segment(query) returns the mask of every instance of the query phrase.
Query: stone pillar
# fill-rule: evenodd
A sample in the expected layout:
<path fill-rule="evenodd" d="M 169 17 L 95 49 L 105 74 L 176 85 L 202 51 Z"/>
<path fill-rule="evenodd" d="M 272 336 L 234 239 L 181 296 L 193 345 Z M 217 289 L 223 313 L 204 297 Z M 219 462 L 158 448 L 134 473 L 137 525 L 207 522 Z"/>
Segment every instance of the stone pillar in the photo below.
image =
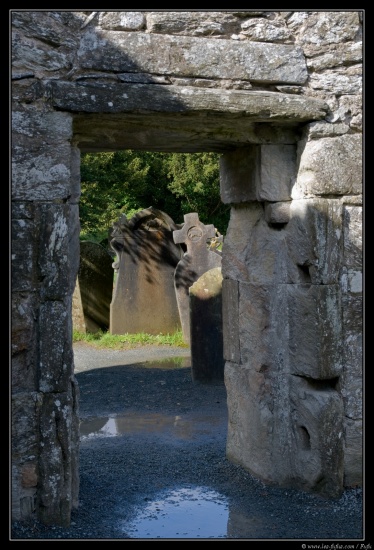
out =
<path fill-rule="evenodd" d="M 72 296 L 79 264 L 79 152 L 71 146 L 72 120 L 70 114 L 47 111 L 43 102 L 42 109 L 24 106 L 19 114 L 16 109 L 12 114 L 13 129 L 12 216 L 12 326 L 16 327 L 12 335 L 12 519 L 26 519 L 36 515 L 42 522 L 69 525 L 72 508 L 78 505 L 78 452 L 79 440 L 78 391 L 74 375 L 71 310 Z"/>
<path fill-rule="evenodd" d="M 342 243 L 341 207 L 335 201 L 323 199 L 291 200 L 291 193 L 296 177 L 296 147 L 291 145 L 258 145 L 223 155 L 221 159 L 221 188 L 223 201 L 232 203 L 231 217 L 223 248 L 223 322 L 225 327 L 231 327 L 224 337 L 225 381 L 227 387 L 229 418 L 227 448 L 228 458 L 240 463 L 255 475 L 266 481 L 336 497 L 341 493 L 343 486 L 343 423 L 344 413 L 342 397 L 339 388 L 342 360 L 341 297 L 338 281 L 340 251 Z"/>
<path fill-rule="evenodd" d="M 310 124 L 307 136 L 300 144 L 300 155 L 299 173 L 293 193 L 293 197 L 301 202 L 312 195 L 320 195 L 318 210 L 322 213 L 322 207 L 331 219 L 328 229 L 329 239 L 323 239 L 325 222 L 320 218 L 316 226 L 316 231 L 320 261 L 320 284 L 335 284 L 337 289 L 336 293 L 340 298 L 341 325 L 341 373 L 336 387 L 343 400 L 344 408 L 343 425 L 344 463 L 344 486 L 362 485 L 363 475 L 362 453 L 363 449 L 363 406 L 362 402 L 363 352 L 362 346 L 363 314 L 362 276 L 363 264 L 362 237 L 362 134 L 335 135 L 335 126 L 324 123 Z M 333 199 L 322 198 L 325 194 L 337 198 Z"/>

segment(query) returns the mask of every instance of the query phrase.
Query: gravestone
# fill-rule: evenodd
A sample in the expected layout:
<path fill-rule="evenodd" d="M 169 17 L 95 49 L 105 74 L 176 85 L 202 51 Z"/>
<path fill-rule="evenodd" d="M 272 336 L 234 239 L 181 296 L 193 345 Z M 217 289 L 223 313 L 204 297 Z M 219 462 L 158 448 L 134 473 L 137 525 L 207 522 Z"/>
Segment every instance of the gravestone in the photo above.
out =
<path fill-rule="evenodd" d="M 173 238 L 175 243 L 184 243 L 187 249 L 177 266 L 175 270 L 174 278 L 175 290 L 182 327 L 183 337 L 186 343 L 190 343 L 189 290 L 193 283 L 205 272 L 216 267 L 221 267 L 221 254 L 209 245 L 212 240 L 221 241 L 222 237 L 216 237 L 216 230 L 212 224 L 206 226 L 200 221 L 197 212 L 184 215 L 185 222 L 182 228 L 173 232 Z"/>
<path fill-rule="evenodd" d="M 73 296 L 73 306 L 72 310 L 73 326 L 76 330 L 86 333 L 95 333 L 101 330 L 105 331 L 109 329 L 110 314 L 110 305 L 112 297 L 113 285 L 113 280 L 112 257 L 104 247 L 97 243 L 83 240 L 80 244 L 80 264 L 75 288 Z"/>
<path fill-rule="evenodd" d="M 127 334 L 146 333 L 155 335 L 175 332 L 181 325 L 174 287 L 174 271 L 183 253 L 182 247 L 174 242 L 172 236 L 173 231 L 180 227 L 165 213 L 157 209 L 150 207 L 136 214 L 129 221 L 124 214 L 113 227 L 110 245 L 117 255 L 117 259 L 113 264 L 116 274 L 116 279 L 110 311 L 110 333 L 115 334 Z"/>
<path fill-rule="evenodd" d="M 190 325 L 191 359 L 192 377 L 194 381 L 203 382 L 215 382 L 224 380 L 224 366 L 225 362 L 223 352 L 222 300 L 222 274 L 219 266 L 204 273 L 189 289 L 190 301 Z"/>

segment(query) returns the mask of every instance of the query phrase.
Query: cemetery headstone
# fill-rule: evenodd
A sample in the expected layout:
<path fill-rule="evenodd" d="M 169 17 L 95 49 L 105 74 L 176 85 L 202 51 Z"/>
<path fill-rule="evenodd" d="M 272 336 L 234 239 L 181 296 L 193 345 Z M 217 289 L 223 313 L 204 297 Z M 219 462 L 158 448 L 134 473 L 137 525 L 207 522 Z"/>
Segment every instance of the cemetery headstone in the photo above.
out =
<path fill-rule="evenodd" d="M 185 221 L 181 229 L 174 230 L 173 235 L 174 242 L 179 244 L 184 243 L 187 249 L 177 266 L 175 270 L 174 278 L 175 290 L 182 327 L 183 337 L 186 343 L 190 343 L 190 325 L 189 302 L 189 289 L 196 280 L 205 272 L 216 267 L 221 267 L 221 256 L 219 252 L 210 246 L 211 240 L 222 240 L 222 237 L 217 237 L 214 225 L 205 225 L 200 221 L 197 213 L 190 213 L 183 216 Z"/>
<path fill-rule="evenodd" d="M 110 304 L 112 299 L 113 281 L 112 257 L 104 247 L 97 243 L 83 240 L 80 244 L 80 264 L 75 288 L 73 296 L 73 327 L 80 332 L 89 333 L 95 333 L 101 330 L 105 331 L 109 329 L 110 314 Z"/>
<path fill-rule="evenodd" d="M 171 333 L 181 328 L 179 314 L 174 287 L 174 271 L 183 253 L 182 247 L 173 241 L 173 231 L 180 228 L 167 214 L 157 209 L 150 207 L 136 214 L 130 220 L 124 215 L 114 224 L 110 244 L 118 259 L 112 264 L 116 272 L 116 279 L 110 311 L 110 333 L 115 334 L 134 334 L 142 332 L 155 335 Z"/>

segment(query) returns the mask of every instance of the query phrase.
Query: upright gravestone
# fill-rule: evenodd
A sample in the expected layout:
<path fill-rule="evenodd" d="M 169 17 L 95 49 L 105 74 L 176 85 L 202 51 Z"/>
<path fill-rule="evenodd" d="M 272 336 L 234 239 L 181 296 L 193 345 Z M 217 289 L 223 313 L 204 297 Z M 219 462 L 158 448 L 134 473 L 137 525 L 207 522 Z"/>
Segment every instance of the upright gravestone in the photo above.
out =
<path fill-rule="evenodd" d="M 180 227 L 165 213 L 157 209 L 150 207 L 136 214 L 129 220 L 124 216 L 113 226 L 112 237 L 110 244 L 117 256 L 117 261 L 112 265 L 117 272 L 115 286 L 110 311 L 110 333 L 115 334 L 134 334 L 142 332 L 155 335 L 170 333 L 180 329 L 181 325 L 174 287 L 174 271 L 183 253 L 183 249 L 173 241 L 173 231 Z"/>
<path fill-rule="evenodd" d="M 217 267 L 206 272 L 189 288 L 190 300 L 190 328 L 192 377 L 194 381 L 203 382 L 216 382 L 224 380 L 224 367 L 222 315 L 222 277 L 221 268 Z"/>
<path fill-rule="evenodd" d="M 182 328 L 183 336 L 186 343 L 190 343 L 190 324 L 189 301 L 189 289 L 196 280 L 205 272 L 216 267 L 221 267 L 221 255 L 209 246 L 212 239 L 221 240 L 222 236 L 216 239 L 216 230 L 212 224 L 206 225 L 200 222 L 197 212 L 184 215 L 185 222 L 182 228 L 173 232 L 173 238 L 175 243 L 184 243 L 187 249 L 177 266 L 175 270 L 174 279 L 175 288 Z"/>
<path fill-rule="evenodd" d="M 108 330 L 110 317 L 109 314 L 113 288 L 113 280 L 112 257 L 104 247 L 97 243 L 83 240 L 80 244 L 80 264 L 75 288 L 73 296 L 73 307 L 72 311 L 73 327 L 81 332 L 90 333 L 94 333 L 100 330 Z"/>

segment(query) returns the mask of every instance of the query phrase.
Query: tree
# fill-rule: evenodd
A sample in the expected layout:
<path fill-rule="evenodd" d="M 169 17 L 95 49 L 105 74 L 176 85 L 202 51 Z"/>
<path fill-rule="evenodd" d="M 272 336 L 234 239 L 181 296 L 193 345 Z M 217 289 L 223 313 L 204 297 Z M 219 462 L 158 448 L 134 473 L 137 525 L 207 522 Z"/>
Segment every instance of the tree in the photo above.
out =
<path fill-rule="evenodd" d="M 219 192 L 219 157 L 216 153 L 173 154 L 126 150 L 108 153 L 90 153 L 82 154 L 81 163 L 81 197 L 80 204 L 81 238 L 102 241 L 107 239 L 109 230 L 123 213 L 130 217 L 139 210 L 152 206 L 165 212 L 177 223 L 183 223 L 183 215 L 190 212 L 197 212 L 202 223 L 213 223 L 221 233 L 225 233 L 229 216 L 229 208 L 221 203 Z"/>
<path fill-rule="evenodd" d="M 219 155 L 215 153 L 207 153 L 181 154 L 173 153 L 167 159 L 169 180 L 168 187 L 174 195 L 180 199 L 182 213 L 197 212 L 201 221 L 206 224 L 212 223 L 221 233 L 225 233 L 229 218 L 229 207 L 222 204 L 220 197 L 219 172 Z"/>

